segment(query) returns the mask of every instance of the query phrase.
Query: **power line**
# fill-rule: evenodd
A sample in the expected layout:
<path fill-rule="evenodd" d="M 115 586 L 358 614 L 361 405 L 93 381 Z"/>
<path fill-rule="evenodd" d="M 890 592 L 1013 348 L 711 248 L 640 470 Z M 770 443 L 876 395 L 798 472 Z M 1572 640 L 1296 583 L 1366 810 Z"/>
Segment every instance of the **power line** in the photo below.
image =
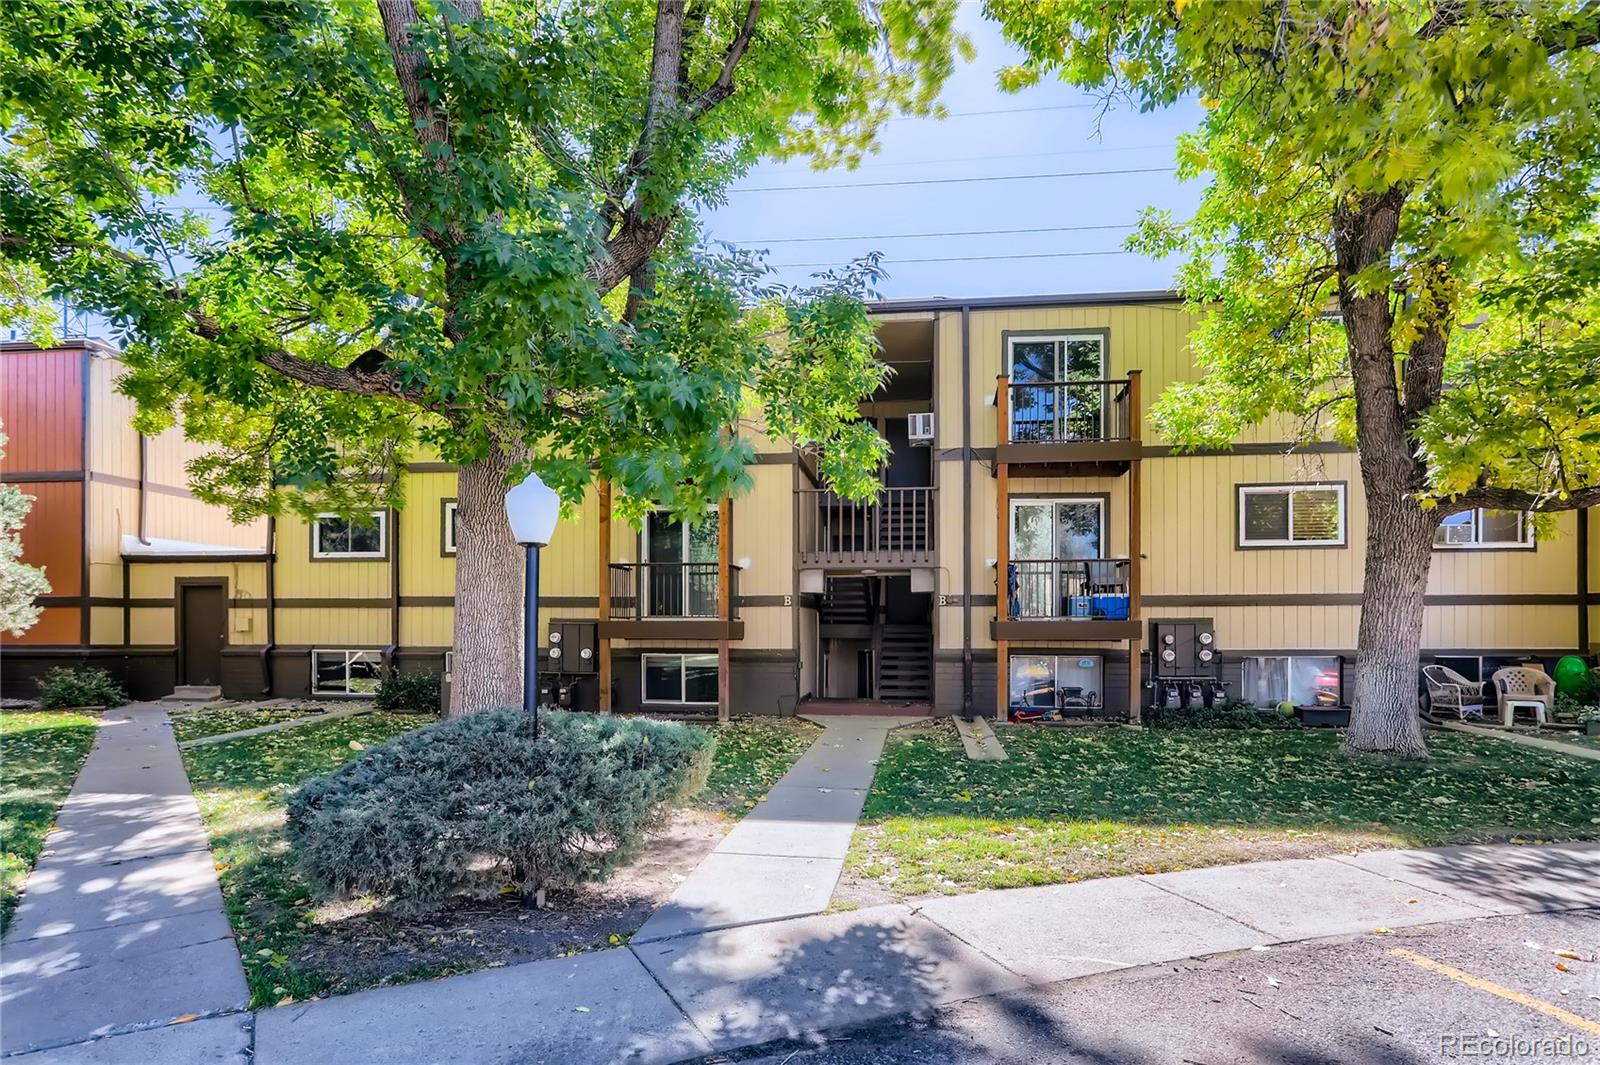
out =
<path fill-rule="evenodd" d="M 1172 141 L 1162 143 L 1126 146 L 1106 146 L 1045 152 L 1033 152 L 975 155 L 956 157 L 924 158 L 895 161 L 878 160 L 860 163 L 856 169 L 876 169 L 920 165 L 1019 159 L 1032 159 L 1084 155 L 1173 149 L 1177 146 Z"/>
<path fill-rule="evenodd" d="M 834 189 L 959 184 L 987 182 L 1019 181 L 1092 176 L 1111 176 L 1153 173 L 1172 173 L 1176 167 L 1144 167 L 1098 170 L 1042 173 L 1034 174 L 900 180 L 873 182 L 854 182 L 811 185 L 749 187 L 732 190 L 736 193 L 761 192 L 811 191 Z"/>
<path fill-rule="evenodd" d="M 891 117 L 890 121 L 904 121 L 931 118 L 951 118 L 989 116 L 1012 114 L 1099 108 L 1103 105 L 1096 103 L 1078 103 L 1076 104 L 1047 105 L 1029 107 L 953 112 L 948 112 L 942 116 L 901 115 Z"/>
<path fill-rule="evenodd" d="M 997 255 L 882 259 L 883 264 L 903 264 L 992 261 L 1001 260 L 1025 260 L 1138 254 L 1127 250 L 1097 250 L 1051 253 L 1003 254 Z M 768 264 L 775 269 L 833 267 L 845 265 L 839 261 L 822 262 Z"/>
<path fill-rule="evenodd" d="M 1135 229 L 1135 224 L 1108 224 L 1049 227 L 1028 227 L 1024 228 L 890 234 L 873 234 L 840 236 L 729 240 L 725 243 L 746 246 L 761 246 L 775 244 L 833 242 L 857 240 L 883 240 L 1029 234 Z"/>

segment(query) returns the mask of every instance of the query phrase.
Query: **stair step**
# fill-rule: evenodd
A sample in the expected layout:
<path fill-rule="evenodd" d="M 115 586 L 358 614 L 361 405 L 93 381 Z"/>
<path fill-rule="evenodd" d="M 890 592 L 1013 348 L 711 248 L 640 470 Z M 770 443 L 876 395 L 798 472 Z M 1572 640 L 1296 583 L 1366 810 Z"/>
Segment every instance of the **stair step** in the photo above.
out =
<path fill-rule="evenodd" d="M 191 685 L 178 685 L 169 698 L 178 701 L 206 702 L 221 698 L 221 686 Z"/>

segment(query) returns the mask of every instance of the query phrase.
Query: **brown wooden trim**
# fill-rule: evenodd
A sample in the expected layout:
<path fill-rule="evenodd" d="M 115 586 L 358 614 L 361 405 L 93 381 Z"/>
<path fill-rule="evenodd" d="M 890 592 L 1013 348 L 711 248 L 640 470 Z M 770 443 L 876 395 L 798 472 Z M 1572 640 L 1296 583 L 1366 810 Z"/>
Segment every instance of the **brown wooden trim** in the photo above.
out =
<path fill-rule="evenodd" d="M 792 605 L 793 595 L 739 595 L 736 600 L 737 604 L 741 607 L 772 608 L 786 608 Z"/>
<path fill-rule="evenodd" d="M 400 595 L 398 599 L 398 606 L 402 608 L 419 607 L 454 607 L 454 596 L 412 596 Z M 540 604 L 544 602 L 543 597 Z"/>
<path fill-rule="evenodd" d="M 729 720 L 731 713 L 731 670 L 728 633 L 733 621 L 735 599 L 732 580 L 732 498 L 725 494 L 719 501 L 718 511 L 719 529 L 719 594 L 722 629 L 718 644 L 718 721 L 724 723 Z M 687 540 L 688 529 L 684 533 Z"/>
<path fill-rule="evenodd" d="M 191 499 L 196 498 L 191 490 L 186 487 L 161 484 L 153 482 L 141 483 L 138 479 L 100 472 L 89 472 L 88 479 L 93 483 L 106 484 L 118 487 L 137 489 L 143 488 L 147 492 Z"/>
<path fill-rule="evenodd" d="M 1138 621 L 1142 616 L 1142 458 L 1134 460 L 1129 469 L 1128 493 L 1129 617 Z M 1142 623 L 1128 642 L 1129 675 L 1127 715 L 1129 722 L 1136 725 L 1141 723 L 1142 709 L 1142 677 L 1138 677 L 1143 629 Z M 1133 444 L 1142 446 L 1142 369 L 1128 370 L 1129 388 L 1129 424 Z"/>
<path fill-rule="evenodd" d="M 1588 507 L 1577 511 L 1576 527 L 1576 562 L 1575 585 L 1578 611 L 1577 618 L 1578 646 L 1587 653 L 1591 641 L 1589 611 L 1590 604 L 1589 573 L 1590 563 L 1588 538 L 1590 516 Z"/>
<path fill-rule="evenodd" d="M 612 712 L 613 694 L 612 649 L 611 642 L 603 631 L 610 619 L 612 606 L 610 564 L 612 549 L 612 490 L 609 478 L 600 478 L 596 488 L 598 520 L 597 639 L 598 709 L 603 715 Z"/>
<path fill-rule="evenodd" d="M 972 551 L 973 489 L 972 451 L 973 443 L 971 318 L 971 303 L 961 305 L 961 396 L 962 424 L 961 443 L 963 453 L 962 472 L 963 508 L 961 549 L 962 597 L 969 598 L 973 593 Z M 975 713 L 972 626 L 973 621 L 971 611 L 962 611 L 962 643 L 963 655 L 961 708 L 963 716 L 970 719 Z"/>
<path fill-rule="evenodd" d="M 1056 641 L 1113 640 L 1135 640 L 1142 634 L 1142 622 L 1138 619 L 1119 620 L 1065 619 L 1018 619 L 1001 622 L 997 620 L 991 622 L 991 633 L 997 644 L 997 654 L 1005 650 L 1008 642 L 1033 640 Z"/>
<path fill-rule="evenodd" d="M 0 472 L 0 483 L 78 482 L 84 480 L 85 474 L 83 470 L 59 470 L 55 471 L 8 471 Z"/>
<path fill-rule="evenodd" d="M 924 311 L 938 311 L 1008 309 L 1046 309 L 1062 307 L 1112 306 L 1185 303 L 1185 298 L 1174 290 L 1146 290 L 1085 294 L 1079 293 L 1030 296 L 1006 296 L 963 299 L 938 297 L 875 301 L 867 304 L 868 313 L 875 315 L 885 315 Z"/>
<path fill-rule="evenodd" d="M 1302 442 L 1287 441 L 1283 442 L 1242 442 L 1223 448 L 1183 449 L 1173 445 L 1147 445 L 1142 448 L 1142 456 L 1148 458 L 1191 458 L 1224 457 L 1235 455 L 1251 456 L 1274 455 L 1286 457 L 1302 454 L 1352 454 L 1356 452 L 1355 447 L 1332 441 L 1316 441 Z"/>
<path fill-rule="evenodd" d="M 1297 594 L 1221 594 L 1145 595 L 1142 600 L 1146 606 L 1159 607 L 1232 606 L 1241 607 L 1312 606 L 1360 606 L 1363 601 L 1362 593 L 1301 593 Z M 1446 594 L 1425 596 L 1425 606 L 1435 606 L 1574 605 L 1580 598 L 1573 593 L 1513 593 L 1509 594 Z"/>
<path fill-rule="evenodd" d="M 1135 461 L 1142 457 L 1140 445 L 1133 441 L 1088 441 L 1084 442 L 1038 443 L 1002 443 L 995 448 L 995 461 L 1021 465 L 1059 465 L 1067 467 L 1091 463 L 1121 464 Z"/>
<path fill-rule="evenodd" d="M 995 469 L 997 514 L 997 561 L 995 573 L 997 612 L 999 617 L 1009 617 L 1009 577 L 1010 537 L 1012 526 L 1009 490 L 1009 465 L 997 456 Z M 1002 333 L 1002 351 L 1007 356 L 1005 372 L 997 377 L 996 400 L 996 428 L 998 441 L 1007 439 L 1009 431 L 1009 363 L 1010 333 Z M 1009 682 L 997 671 L 995 713 L 996 721 L 1007 721 L 1009 714 Z M 1008 652 L 1007 640 L 997 627 L 996 632 L 998 658 L 1004 661 Z"/>
<path fill-rule="evenodd" d="M 453 558 L 457 556 L 457 551 L 448 548 L 450 525 L 450 505 L 458 503 L 458 497 L 443 497 L 440 501 L 439 548 L 440 557 Z"/>
<path fill-rule="evenodd" d="M 455 464 L 444 462 L 414 462 L 406 464 L 405 468 L 408 472 L 421 473 L 455 473 L 458 469 Z"/>
<path fill-rule="evenodd" d="M 799 461 L 798 456 L 794 451 L 784 452 L 756 453 L 751 465 L 796 465 Z"/>
<path fill-rule="evenodd" d="M 643 619 L 613 619 L 599 624 L 600 636 L 609 639 L 630 639 L 634 640 L 667 639 L 740 640 L 744 638 L 745 625 L 742 619 L 731 620 L 694 618 L 649 618 Z"/>
<path fill-rule="evenodd" d="M 91 423 L 92 355 L 86 347 L 80 357 L 80 433 L 80 465 L 87 471 L 91 454 Z M 90 482 L 86 476 L 81 482 L 81 509 L 79 524 L 81 562 L 80 575 L 80 594 L 87 598 L 91 593 L 91 570 L 90 529 L 91 515 Z M 91 610 L 85 609 L 80 612 L 80 643 L 86 646 L 91 645 Z"/>
<path fill-rule="evenodd" d="M 132 564 L 174 564 L 222 562 L 227 563 L 267 563 L 275 560 L 275 554 L 267 554 L 240 552 L 236 553 L 180 554 L 169 555 L 159 554 L 123 554 L 122 558 Z"/>

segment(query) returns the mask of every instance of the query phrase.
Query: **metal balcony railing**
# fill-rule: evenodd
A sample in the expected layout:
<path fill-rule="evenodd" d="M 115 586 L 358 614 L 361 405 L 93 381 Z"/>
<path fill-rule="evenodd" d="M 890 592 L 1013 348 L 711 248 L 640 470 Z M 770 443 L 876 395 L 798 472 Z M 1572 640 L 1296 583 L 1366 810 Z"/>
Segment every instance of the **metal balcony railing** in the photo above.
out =
<path fill-rule="evenodd" d="M 1129 614 L 1129 559 L 1053 559 L 1049 560 L 1018 560 L 1007 564 L 1009 619 L 1126 620 Z"/>
<path fill-rule="evenodd" d="M 847 500 L 826 489 L 805 489 L 800 492 L 799 509 L 800 522 L 798 547 L 802 564 L 824 565 L 877 564 L 926 564 L 932 562 L 935 546 L 935 490 L 931 487 L 884 488 L 864 503 Z"/>
<path fill-rule="evenodd" d="M 610 567 L 611 583 L 611 615 L 613 619 L 692 618 L 721 618 L 719 563 L 612 563 Z M 737 601 L 738 568 L 730 570 L 730 592 L 733 597 L 732 618 L 738 618 Z"/>
<path fill-rule="evenodd" d="M 1009 443 L 1058 443 L 1124 441 L 1132 439 L 1130 409 L 1130 380 L 1074 380 L 1009 384 Z"/>

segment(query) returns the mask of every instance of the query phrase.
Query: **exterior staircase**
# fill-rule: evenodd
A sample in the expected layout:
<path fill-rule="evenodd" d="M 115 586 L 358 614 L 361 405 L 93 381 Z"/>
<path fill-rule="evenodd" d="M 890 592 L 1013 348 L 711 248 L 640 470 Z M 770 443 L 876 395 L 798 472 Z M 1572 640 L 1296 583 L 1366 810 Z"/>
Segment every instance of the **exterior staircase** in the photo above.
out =
<path fill-rule="evenodd" d="M 932 670 L 931 649 L 932 639 L 931 628 L 926 625 L 885 624 L 882 628 L 879 661 L 878 694 L 880 699 L 921 702 L 930 699 Z"/>
<path fill-rule="evenodd" d="M 167 699 L 175 701 L 202 702 L 214 701 L 221 698 L 221 687 L 214 685 L 178 685 Z"/>
<path fill-rule="evenodd" d="M 867 578 L 855 577 L 836 577 L 827 579 L 824 596 L 819 609 L 819 622 L 825 624 L 870 625 L 874 619 L 875 610 Z"/>

